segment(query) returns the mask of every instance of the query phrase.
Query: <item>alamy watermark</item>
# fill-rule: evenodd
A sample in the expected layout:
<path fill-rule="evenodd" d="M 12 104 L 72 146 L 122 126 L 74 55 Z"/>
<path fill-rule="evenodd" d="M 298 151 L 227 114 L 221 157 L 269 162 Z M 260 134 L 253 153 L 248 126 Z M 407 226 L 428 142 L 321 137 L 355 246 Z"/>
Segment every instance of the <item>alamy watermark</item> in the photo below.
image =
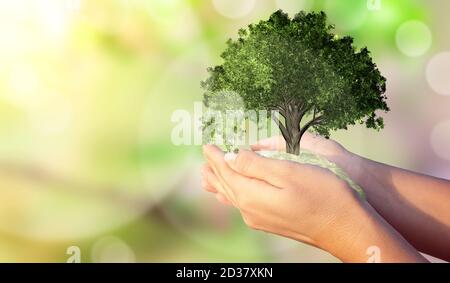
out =
<path fill-rule="evenodd" d="M 279 120 L 280 115 L 278 111 L 256 110 L 244 110 L 241 108 L 236 109 L 220 110 L 213 108 L 208 108 L 204 107 L 202 102 L 194 102 L 193 107 L 193 112 L 183 109 L 178 109 L 173 112 L 171 116 L 171 121 L 174 125 L 171 134 L 171 140 L 174 145 L 200 145 L 210 143 L 225 147 L 229 149 L 234 146 L 241 146 L 255 143 L 261 139 L 281 134 L 279 128 L 275 121 Z"/>
<path fill-rule="evenodd" d="M 70 256 L 69 257 L 66 261 L 68 263 L 80 263 L 81 261 L 81 249 L 77 246 L 69 246 L 66 251 L 66 254 Z"/>
<path fill-rule="evenodd" d="M 370 257 L 367 259 L 367 263 L 380 263 L 381 261 L 381 249 L 377 246 L 369 246 L 366 251 L 366 254 Z"/>

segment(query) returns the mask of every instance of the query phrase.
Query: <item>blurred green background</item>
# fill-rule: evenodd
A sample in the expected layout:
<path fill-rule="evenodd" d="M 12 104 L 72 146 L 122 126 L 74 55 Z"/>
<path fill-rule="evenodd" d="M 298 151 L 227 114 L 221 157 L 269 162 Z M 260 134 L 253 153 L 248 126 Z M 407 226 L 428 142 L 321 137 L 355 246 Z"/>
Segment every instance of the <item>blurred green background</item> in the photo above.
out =
<path fill-rule="evenodd" d="M 450 2 L 434 0 L 315 0 L 14 0 L 0 0 L 0 262 L 64 262 L 71 256 L 65 252 L 71 246 L 79 246 L 82 262 L 228 261 L 285 262 L 338 262 L 332 255 L 300 243 L 248 229 L 235 210 L 223 206 L 200 188 L 199 166 L 203 163 L 200 146 L 176 146 L 171 142 L 172 114 L 177 108 L 193 112 L 194 102 L 203 98 L 199 82 L 205 78 L 207 67 L 220 63 L 220 55 L 228 38 L 236 36 L 238 29 L 268 16 L 279 8 L 293 15 L 300 10 L 325 10 L 339 35 L 352 35 L 359 47 L 367 46 L 388 82 L 387 96 L 391 112 L 385 115 L 386 128 L 378 133 L 357 126 L 331 135 L 350 150 L 376 160 L 444 178 L 450 177 Z"/>

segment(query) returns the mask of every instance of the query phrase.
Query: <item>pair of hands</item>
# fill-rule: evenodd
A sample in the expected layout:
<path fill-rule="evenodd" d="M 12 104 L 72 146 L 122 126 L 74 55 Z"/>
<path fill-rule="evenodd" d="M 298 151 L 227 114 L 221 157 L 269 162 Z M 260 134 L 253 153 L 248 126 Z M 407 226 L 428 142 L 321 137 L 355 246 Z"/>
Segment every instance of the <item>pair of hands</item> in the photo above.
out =
<path fill-rule="evenodd" d="M 260 142 L 252 147 L 253 151 L 241 150 L 237 155 L 232 153 L 225 154 L 218 147 L 211 145 L 204 146 L 204 152 L 207 162 L 202 168 L 202 185 L 204 189 L 216 195 L 217 199 L 224 204 L 232 205 L 239 209 L 246 224 L 252 228 L 294 239 L 326 250 L 336 255 L 342 250 L 348 249 L 354 239 L 359 234 L 354 232 L 362 230 L 362 221 L 356 217 L 356 211 L 364 210 L 367 203 L 361 200 L 355 192 L 343 181 L 327 170 L 316 166 L 296 163 L 289 161 L 277 160 L 263 157 L 254 152 L 258 150 L 285 150 L 285 144 L 282 137 L 274 137 Z M 302 140 L 302 147 L 332 160 L 348 153 L 344 148 L 335 142 L 306 132 Z"/>

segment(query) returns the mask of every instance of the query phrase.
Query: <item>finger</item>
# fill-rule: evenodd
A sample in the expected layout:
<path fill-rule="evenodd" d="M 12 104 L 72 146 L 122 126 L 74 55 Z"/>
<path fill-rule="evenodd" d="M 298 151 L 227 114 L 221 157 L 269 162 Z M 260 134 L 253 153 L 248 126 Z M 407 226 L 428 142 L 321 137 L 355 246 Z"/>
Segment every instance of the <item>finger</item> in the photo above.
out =
<path fill-rule="evenodd" d="M 286 146 L 284 138 L 280 136 L 277 136 L 269 138 L 258 141 L 256 144 L 251 145 L 251 149 L 255 151 L 266 150 L 285 150 L 285 146 Z"/>
<path fill-rule="evenodd" d="M 204 189 L 209 192 L 216 193 L 218 192 L 217 188 L 216 188 L 219 183 L 217 180 L 215 180 L 214 176 L 209 176 L 214 174 L 212 171 L 212 170 L 208 164 L 204 164 L 201 169 L 202 179 L 201 184 Z"/>
<path fill-rule="evenodd" d="M 247 177 L 262 180 L 275 187 L 289 189 L 297 188 L 300 184 L 305 187 L 317 187 L 319 179 L 322 185 L 330 183 L 331 185 L 336 177 L 329 170 L 313 165 L 300 163 L 291 161 L 281 160 L 263 157 L 252 151 L 244 150 L 240 150 L 238 154 L 228 154 L 225 158 L 228 165 L 236 172 Z"/>
<path fill-rule="evenodd" d="M 224 195 L 227 195 L 226 191 L 223 185 L 220 181 L 219 179 L 209 165 L 202 171 L 203 177 L 203 178 L 207 184 L 214 193 L 220 193 Z"/>
<path fill-rule="evenodd" d="M 300 145 L 301 149 L 306 149 L 311 151 L 312 152 L 317 154 L 326 156 L 331 154 L 331 155 L 335 154 L 338 149 L 339 151 L 338 147 L 335 142 L 329 139 L 327 139 L 319 135 L 313 133 L 307 132 L 306 131 L 301 140 L 301 141 Z"/>
<path fill-rule="evenodd" d="M 225 196 L 233 203 L 236 207 L 237 205 L 234 194 L 224 180 L 224 179 L 220 174 L 219 170 L 217 169 L 219 163 L 214 161 L 211 157 L 212 155 L 217 160 L 223 160 L 224 153 L 217 147 L 212 145 L 207 145 L 203 147 L 204 154 L 207 160 L 211 170 L 212 174 L 210 174 L 211 172 L 205 171 L 205 174 L 210 178 L 211 182 L 216 181 L 216 187 L 220 193 Z"/>
<path fill-rule="evenodd" d="M 201 185 L 204 190 L 208 192 L 214 193 L 218 193 L 217 189 L 211 185 L 203 178 L 201 182 Z"/>
<path fill-rule="evenodd" d="M 237 173 L 237 172 L 230 168 L 224 158 L 224 154 L 221 150 L 214 146 L 208 145 L 210 146 L 205 146 L 204 150 L 205 154 L 208 159 L 210 164 L 215 172 L 217 177 L 222 180 L 229 194 L 226 195 L 231 202 L 236 206 L 239 206 L 242 202 L 248 199 L 257 199 L 262 194 L 270 194 L 275 188 L 263 181 L 249 178 Z"/>
<path fill-rule="evenodd" d="M 327 140 L 315 134 L 314 134 L 307 131 L 303 134 L 300 145 L 301 147 L 306 149 L 311 150 L 317 146 L 319 144 L 327 141 Z"/>
<path fill-rule="evenodd" d="M 202 185 L 203 187 L 206 191 L 214 193 L 216 197 L 219 201 L 220 202 L 226 205 L 233 205 L 229 199 L 222 193 L 219 191 L 224 191 L 223 186 L 208 165 L 208 169 L 205 169 L 204 177 L 202 180 Z M 221 189 L 216 189 L 216 188 L 220 188 Z"/>
<path fill-rule="evenodd" d="M 225 160 L 232 169 L 238 173 L 251 178 L 262 180 L 278 188 L 285 188 L 293 186 L 293 181 L 296 177 L 296 170 L 299 164 L 289 161 L 273 159 L 264 157 L 252 151 L 244 150 L 240 150 L 238 154 L 229 153 L 225 156 Z"/>
<path fill-rule="evenodd" d="M 217 193 L 216 196 L 217 200 L 223 204 L 228 205 L 232 205 L 232 204 L 225 196 L 220 193 Z"/>
<path fill-rule="evenodd" d="M 212 176 L 207 172 L 206 173 L 211 179 L 216 178 L 221 185 L 222 190 L 219 190 L 222 194 L 228 198 L 233 204 L 233 205 L 237 206 L 236 198 L 232 190 L 227 184 L 223 175 L 226 170 L 221 173 L 220 170 L 223 165 L 227 166 L 223 160 L 224 152 L 216 146 L 211 145 L 207 145 L 203 147 L 203 151 L 213 173 Z"/>

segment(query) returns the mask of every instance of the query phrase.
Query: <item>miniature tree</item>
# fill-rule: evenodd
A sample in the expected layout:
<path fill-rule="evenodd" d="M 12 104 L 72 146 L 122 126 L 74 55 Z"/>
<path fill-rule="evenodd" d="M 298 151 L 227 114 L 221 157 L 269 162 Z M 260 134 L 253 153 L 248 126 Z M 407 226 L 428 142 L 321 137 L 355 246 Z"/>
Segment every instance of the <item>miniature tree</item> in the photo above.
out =
<path fill-rule="evenodd" d="M 269 20 L 249 25 L 247 29 L 240 29 L 237 40 L 228 39 L 226 49 L 222 54 L 223 64 L 208 69 L 209 77 L 201 84 L 205 92 L 204 101 L 207 106 L 208 101 L 222 91 L 232 91 L 241 95 L 245 109 L 278 111 L 281 119 L 273 117 L 286 141 L 286 152 L 298 155 L 301 137 L 309 129 L 313 129 L 316 133 L 328 137 L 332 130 L 344 129 L 358 122 L 376 130 L 383 128 L 383 119 L 376 114 L 377 110 L 389 111 L 384 93 L 386 88 L 386 81 L 372 61 L 369 51 L 365 47 L 358 51 L 353 45 L 353 38 L 347 36 L 341 38 L 332 33 L 333 26 L 327 24 L 325 12 L 311 13 L 300 12 L 292 19 L 280 10 L 270 16 Z"/>

